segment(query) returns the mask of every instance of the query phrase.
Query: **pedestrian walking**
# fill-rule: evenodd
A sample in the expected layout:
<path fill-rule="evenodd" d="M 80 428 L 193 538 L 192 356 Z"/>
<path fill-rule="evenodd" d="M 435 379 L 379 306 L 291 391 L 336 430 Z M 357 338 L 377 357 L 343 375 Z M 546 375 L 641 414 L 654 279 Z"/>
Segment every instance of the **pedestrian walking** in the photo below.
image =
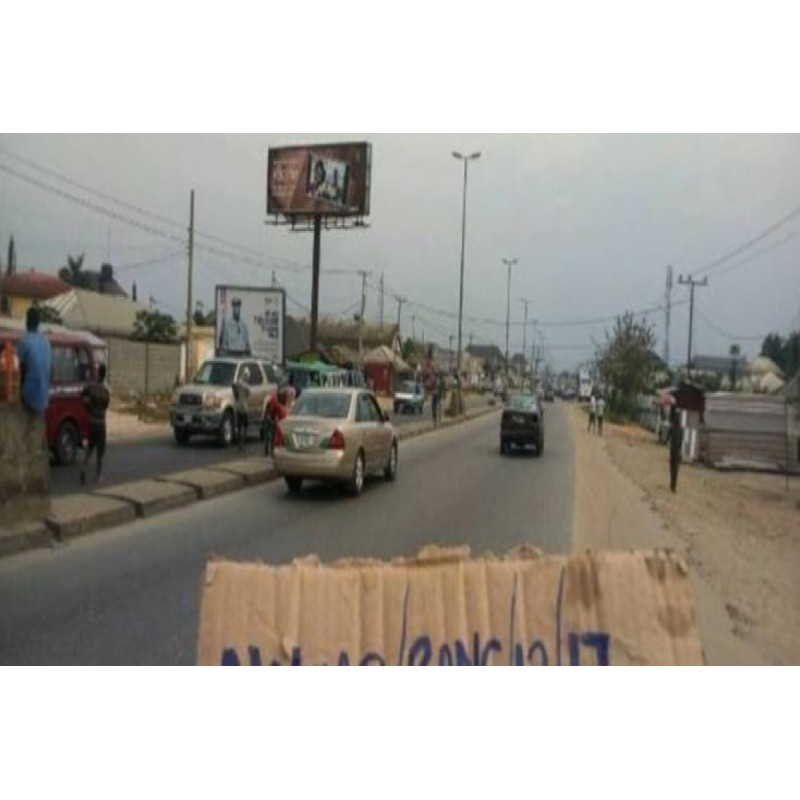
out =
<path fill-rule="evenodd" d="M 96 452 L 96 465 L 95 482 L 100 482 L 102 478 L 102 468 L 106 447 L 106 413 L 110 403 L 110 393 L 106 384 L 107 366 L 101 363 L 98 367 L 97 379 L 86 385 L 82 391 L 81 399 L 87 410 L 89 420 L 87 445 L 80 476 L 81 485 L 86 483 L 86 471 L 94 453 Z"/>
<path fill-rule="evenodd" d="M 434 377 L 431 383 L 431 406 L 432 420 L 435 427 L 438 423 L 438 408 L 439 404 L 438 383 L 435 377 Z"/>
<path fill-rule="evenodd" d="M 442 411 L 446 393 L 446 387 L 444 375 L 440 374 L 438 379 L 437 390 L 438 403 L 437 404 L 437 424 L 441 421 L 443 410 Z"/>
<path fill-rule="evenodd" d="M 683 433 L 677 407 L 673 405 L 670 411 L 670 424 L 668 436 L 669 448 L 670 482 L 670 488 L 672 493 L 676 493 L 678 473 L 680 463 L 683 438 Z"/>
<path fill-rule="evenodd" d="M 593 393 L 590 398 L 589 414 L 588 429 L 587 427 L 588 432 L 594 431 L 596 427 L 596 423 L 597 401 L 596 397 Z"/>
<path fill-rule="evenodd" d="M 597 431 L 599 436 L 603 436 L 603 427 L 605 404 L 605 399 L 601 396 L 597 399 L 596 408 L 596 419 Z"/>
<path fill-rule="evenodd" d="M 232 389 L 234 397 L 234 409 L 236 429 L 236 434 L 239 449 L 244 450 L 248 425 L 248 411 L 250 391 L 249 384 L 250 372 L 246 366 L 242 371 L 238 380 L 233 385 Z"/>
<path fill-rule="evenodd" d="M 17 342 L 17 353 L 20 371 L 21 399 L 22 405 L 33 417 L 42 418 L 48 406 L 52 360 L 50 344 L 46 336 L 39 332 L 40 316 L 39 309 L 31 305 L 26 314 L 26 332 Z"/>

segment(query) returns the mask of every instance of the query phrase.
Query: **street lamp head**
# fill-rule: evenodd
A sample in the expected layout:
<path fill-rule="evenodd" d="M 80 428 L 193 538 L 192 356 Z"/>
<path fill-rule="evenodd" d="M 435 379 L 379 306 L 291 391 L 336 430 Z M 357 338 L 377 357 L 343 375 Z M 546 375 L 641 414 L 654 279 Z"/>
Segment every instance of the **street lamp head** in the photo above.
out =
<path fill-rule="evenodd" d="M 460 153 L 456 151 L 452 151 L 452 154 L 454 158 L 462 160 L 464 159 L 464 156 Z"/>
<path fill-rule="evenodd" d="M 481 152 L 480 151 L 476 151 L 469 156 L 469 159 L 472 160 L 480 158 L 481 154 Z"/>

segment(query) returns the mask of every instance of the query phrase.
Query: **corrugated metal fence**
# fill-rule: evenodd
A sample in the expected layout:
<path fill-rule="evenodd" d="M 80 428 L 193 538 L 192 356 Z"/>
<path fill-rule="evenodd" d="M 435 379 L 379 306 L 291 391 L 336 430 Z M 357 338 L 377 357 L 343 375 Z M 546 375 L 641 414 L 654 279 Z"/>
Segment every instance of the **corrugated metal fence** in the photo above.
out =
<path fill-rule="evenodd" d="M 798 471 L 798 446 L 797 427 L 793 416 L 798 412 L 794 405 L 787 405 L 784 398 L 764 395 L 718 393 L 706 395 L 705 425 L 702 432 L 701 456 L 706 463 L 719 467 L 739 467 L 785 471 L 787 467 L 791 471 Z"/>

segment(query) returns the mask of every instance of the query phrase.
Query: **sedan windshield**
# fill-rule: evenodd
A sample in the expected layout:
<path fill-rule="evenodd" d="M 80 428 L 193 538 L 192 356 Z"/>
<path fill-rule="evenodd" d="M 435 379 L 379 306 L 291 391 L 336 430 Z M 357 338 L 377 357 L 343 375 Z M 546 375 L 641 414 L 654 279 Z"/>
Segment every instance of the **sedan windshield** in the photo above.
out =
<path fill-rule="evenodd" d="M 317 417 L 329 419 L 344 419 L 348 417 L 351 403 L 351 393 L 307 391 L 303 393 L 294 404 L 290 413 L 291 417 Z"/>
<path fill-rule="evenodd" d="M 417 389 L 415 383 L 411 382 L 404 382 L 402 385 L 402 392 L 412 394 L 416 393 Z"/>
<path fill-rule="evenodd" d="M 193 379 L 193 384 L 220 386 L 231 386 L 233 382 L 236 366 L 232 363 L 211 361 L 207 361 L 201 367 Z"/>

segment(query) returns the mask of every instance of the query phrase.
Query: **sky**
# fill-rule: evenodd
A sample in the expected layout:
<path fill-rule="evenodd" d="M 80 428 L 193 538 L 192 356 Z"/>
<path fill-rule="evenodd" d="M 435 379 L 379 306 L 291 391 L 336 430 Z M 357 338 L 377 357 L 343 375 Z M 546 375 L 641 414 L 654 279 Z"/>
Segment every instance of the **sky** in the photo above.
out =
<path fill-rule="evenodd" d="M 675 278 L 695 272 L 764 232 L 800 207 L 800 137 L 793 135 L 470 135 L 306 134 L 223 135 L 0 135 L 0 258 L 5 265 L 8 237 L 14 235 L 20 267 L 56 273 L 70 255 L 85 254 L 88 269 L 110 260 L 125 291 L 136 281 L 140 302 L 153 298 L 159 308 L 178 317 L 185 315 L 187 280 L 186 234 L 190 190 L 195 189 L 195 297 L 212 309 L 215 284 L 270 285 L 273 276 L 287 291 L 289 314 L 305 315 L 310 304 L 312 235 L 266 224 L 266 155 L 270 146 L 364 139 L 372 144 L 371 211 L 366 229 L 322 232 L 320 306 L 324 314 L 356 314 L 362 287 L 357 270 L 369 270 L 366 318 L 379 320 L 379 281 L 384 275 L 384 319 L 397 320 L 397 294 L 408 299 L 402 310 L 402 333 L 446 345 L 457 328 L 464 167 L 451 156 L 453 150 L 482 153 L 468 173 L 463 339 L 504 348 L 508 273 L 502 259 L 516 259 L 510 279 L 511 354 L 523 348 L 523 297 L 529 301 L 528 351 L 534 335 L 554 369 L 572 369 L 591 357 L 617 314 L 663 305 L 667 265 L 673 265 Z M 750 247 L 708 270 L 708 286 L 696 289 L 693 353 L 724 355 L 734 341 L 751 357 L 765 334 L 800 328 L 800 212 Z M 669 362 L 685 362 L 688 332 L 688 288 L 674 286 Z M 663 353 L 665 316 L 660 310 L 649 315 Z M 112 197 L 174 222 L 158 221 L 110 201 Z M 126 219 L 112 218 L 78 201 L 96 205 Z M 32 185 L 7 169 L 46 185 Z"/>

